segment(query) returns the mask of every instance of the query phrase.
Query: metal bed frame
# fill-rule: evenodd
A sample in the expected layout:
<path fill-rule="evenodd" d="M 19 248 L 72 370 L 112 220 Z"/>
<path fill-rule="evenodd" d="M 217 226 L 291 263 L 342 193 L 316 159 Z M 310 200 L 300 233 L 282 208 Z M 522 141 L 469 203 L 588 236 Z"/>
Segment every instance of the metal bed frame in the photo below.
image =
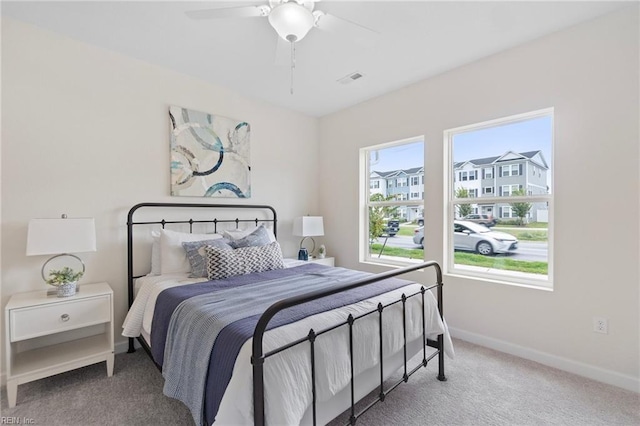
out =
<path fill-rule="evenodd" d="M 438 360 L 438 381 L 447 381 L 444 371 L 444 338 L 442 334 L 438 335 L 436 340 L 427 338 L 424 308 L 422 309 L 422 361 L 409 371 L 407 364 L 406 303 L 411 298 L 420 296 L 423 308 L 426 291 L 436 289 L 437 304 L 441 318 L 443 318 L 442 270 L 436 261 L 428 261 L 350 282 L 339 288 L 317 291 L 285 299 L 270 306 L 258 320 L 253 336 L 252 348 L 254 425 L 264 426 L 265 422 L 264 387 L 264 364 L 266 359 L 292 347 L 308 342 L 310 351 L 312 386 L 312 408 L 313 424 L 316 425 L 315 340 L 319 336 L 343 326 L 349 326 L 350 365 L 351 369 L 350 389 L 351 401 L 348 425 L 355 425 L 358 418 L 379 402 L 383 402 L 388 394 L 437 356 Z M 435 268 L 436 283 L 427 287 L 423 286 L 417 292 L 407 295 L 403 293 L 401 298 L 385 305 L 379 303 L 376 309 L 357 316 L 349 315 L 343 322 L 321 330 L 310 329 L 307 336 L 283 346 L 264 353 L 263 348 L 263 337 L 270 320 L 279 312 L 288 308 L 379 281 L 426 268 Z M 189 231 L 193 233 L 193 223 L 208 223 L 213 224 L 215 232 L 219 223 L 232 223 L 238 228 L 241 223 L 252 223 L 256 225 L 263 222 L 273 224 L 273 234 L 277 235 L 277 214 L 273 207 L 265 205 L 201 204 L 166 203 L 140 203 L 130 209 L 127 220 L 128 258 L 128 296 L 130 309 L 134 298 L 133 289 L 135 276 L 133 270 L 133 230 L 135 225 L 159 225 L 164 229 L 166 224 L 189 224 Z M 355 321 L 368 316 L 377 314 L 379 319 L 380 363 L 380 383 L 376 398 L 357 413 L 354 388 L 353 329 Z M 391 384 L 385 389 L 382 327 L 383 313 L 386 308 L 402 303 L 404 341 L 403 345 L 404 367 L 401 379 Z M 271 218 L 233 219 L 178 220 L 134 221 L 134 213 L 141 208 L 179 208 L 252 210 L 258 209 L 270 213 Z M 138 337 L 139 342 L 153 361 L 150 348 L 143 337 Z M 134 338 L 129 338 L 129 353 L 135 352 Z M 427 356 L 427 346 L 436 350 Z"/>

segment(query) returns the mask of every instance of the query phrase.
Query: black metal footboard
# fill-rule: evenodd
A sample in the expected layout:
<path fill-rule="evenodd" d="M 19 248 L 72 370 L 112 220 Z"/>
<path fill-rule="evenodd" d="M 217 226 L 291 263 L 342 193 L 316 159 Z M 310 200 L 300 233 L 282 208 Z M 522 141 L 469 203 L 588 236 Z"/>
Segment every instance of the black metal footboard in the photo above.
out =
<path fill-rule="evenodd" d="M 426 337 L 426 323 L 424 309 L 424 296 L 426 291 L 437 288 L 437 303 L 441 319 L 443 315 L 442 275 L 440 266 L 433 260 L 358 280 L 338 288 L 318 291 L 282 300 L 270 306 L 260 318 L 254 330 L 252 352 L 254 416 L 254 425 L 261 426 L 265 425 L 264 384 L 264 363 L 267 358 L 297 345 L 309 342 L 311 359 L 312 399 L 313 424 L 317 425 L 316 408 L 315 356 L 315 341 L 317 337 L 342 326 L 349 326 L 349 335 L 351 374 L 350 386 L 351 402 L 350 415 L 348 424 L 354 425 L 357 419 L 377 403 L 384 400 L 387 394 L 396 388 L 422 367 L 426 367 L 427 363 L 437 355 L 439 365 L 438 380 L 445 381 L 444 364 L 444 335 L 439 335 L 435 341 Z M 401 298 L 385 305 L 379 304 L 376 309 L 357 316 L 349 315 L 343 322 L 319 331 L 311 329 L 307 336 L 263 354 L 263 336 L 271 319 L 282 310 L 327 296 L 421 269 L 432 267 L 436 270 L 436 283 L 430 286 L 422 286 L 420 291 L 408 295 L 402 294 Z M 357 413 L 354 391 L 353 326 L 355 321 L 368 316 L 378 314 L 380 329 L 380 385 L 377 398 Z M 397 304 L 402 304 L 404 345 L 404 370 L 402 379 L 384 389 L 384 371 L 382 323 L 384 309 Z M 422 362 L 408 372 L 407 363 L 406 301 L 413 297 L 420 297 L 422 301 L 422 337 L 423 341 Z M 427 356 L 426 346 L 434 348 L 437 350 Z"/>

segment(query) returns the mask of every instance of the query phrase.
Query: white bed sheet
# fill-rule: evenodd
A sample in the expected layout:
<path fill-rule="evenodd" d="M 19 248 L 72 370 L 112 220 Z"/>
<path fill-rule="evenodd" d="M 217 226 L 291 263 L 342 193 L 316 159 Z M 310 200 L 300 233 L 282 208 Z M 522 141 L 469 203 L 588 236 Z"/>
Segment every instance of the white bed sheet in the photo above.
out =
<path fill-rule="evenodd" d="M 302 344 L 269 358 L 265 363 L 265 416 L 268 424 L 299 424 L 304 418 L 308 420 L 311 403 L 310 353 L 308 344 Z M 316 340 L 316 396 L 320 403 L 328 403 L 349 385 L 350 373 L 348 327 L 341 327 Z M 375 309 L 379 302 L 385 304 L 400 298 L 402 293 L 411 294 L 420 290 L 419 283 L 407 286 L 358 303 L 308 317 L 300 321 L 268 331 L 264 337 L 264 348 L 265 352 L 307 335 L 310 329 L 319 330 L 345 320 L 350 313 L 355 316 Z M 216 424 L 253 425 L 251 338 L 243 345 L 234 367 L 232 378 L 224 395 L 216 419 Z M 206 280 L 189 278 L 186 274 L 174 274 L 170 276 L 149 276 L 140 278 L 136 281 L 137 295 L 123 325 L 123 335 L 129 337 L 150 336 L 155 301 L 163 289 Z M 358 336 L 354 346 L 354 363 L 357 376 L 379 363 L 378 315 L 370 315 L 354 323 L 354 336 Z M 401 351 L 403 343 L 401 303 L 383 311 L 384 342 L 383 353 L 386 360 Z M 425 315 L 428 335 L 433 338 L 444 332 L 445 352 L 450 358 L 454 356 L 453 346 L 445 323 L 440 318 L 435 298 L 431 292 L 425 292 Z M 408 341 L 419 340 L 422 333 L 421 297 L 417 296 L 407 300 L 407 337 Z M 361 390 L 362 396 L 372 389 Z M 387 376 L 394 371 L 385 371 Z"/>

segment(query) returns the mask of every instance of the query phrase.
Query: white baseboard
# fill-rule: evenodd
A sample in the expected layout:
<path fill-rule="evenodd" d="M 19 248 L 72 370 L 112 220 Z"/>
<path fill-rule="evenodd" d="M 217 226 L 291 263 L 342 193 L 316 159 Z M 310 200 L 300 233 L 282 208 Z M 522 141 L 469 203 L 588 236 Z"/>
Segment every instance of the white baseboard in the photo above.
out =
<path fill-rule="evenodd" d="M 543 352 L 497 339 L 455 328 L 448 327 L 452 337 L 522 358 L 534 361 L 544 365 L 552 367 L 581 376 L 615 386 L 628 390 L 640 393 L 640 379 L 636 377 L 630 376 L 577 361 Z"/>

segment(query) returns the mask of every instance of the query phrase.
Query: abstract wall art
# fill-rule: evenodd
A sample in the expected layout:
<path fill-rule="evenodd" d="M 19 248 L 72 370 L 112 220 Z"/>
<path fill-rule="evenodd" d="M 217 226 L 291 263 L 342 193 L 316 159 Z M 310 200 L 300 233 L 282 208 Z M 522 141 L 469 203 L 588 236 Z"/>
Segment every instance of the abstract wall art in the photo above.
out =
<path fill-rule="evenodd" d="M 250 171 L 250 125 L 243 121 L 173 106 L 169 106 L 169 112 L 171 131 L 170 137 L 171 155 L 171 195 L 177 196 L 247 198 L 251 197 Z"/>

